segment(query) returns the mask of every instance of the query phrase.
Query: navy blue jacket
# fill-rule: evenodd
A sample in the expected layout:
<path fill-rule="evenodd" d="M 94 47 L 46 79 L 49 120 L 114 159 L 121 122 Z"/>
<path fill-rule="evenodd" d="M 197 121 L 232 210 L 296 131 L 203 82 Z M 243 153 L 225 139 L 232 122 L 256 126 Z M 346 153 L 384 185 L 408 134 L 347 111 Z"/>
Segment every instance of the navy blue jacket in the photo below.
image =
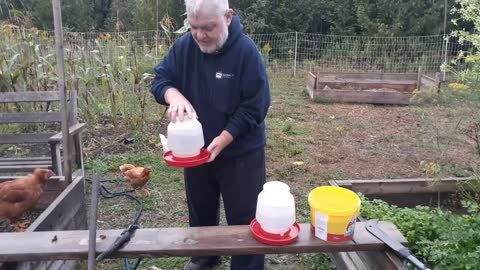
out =
<path fill-rule="evenodd" d="M 235 14 L 229 27 L 229 36 L 224 46 L 214 54 L 206 54 L 201 51 L 190 33 L 183 35 L 173 46 L 159 65 L 154 68 L 155 75 L 151 90 L 158 103 L 166 105 L 164 95 L 167 89 L 175 86 L 190 102 L 196 111 L 203 128 L 205 147 L 225 129 L 234 137 L 234 141 L 222 151 L 218 158 L 227 157 L 235 157 L 254 149 L 264 146 L 266 142 L 264 121 L 270 104 L 270 91 L 265 66 L 254 42 L 243 33 L 243 26 Z"/>

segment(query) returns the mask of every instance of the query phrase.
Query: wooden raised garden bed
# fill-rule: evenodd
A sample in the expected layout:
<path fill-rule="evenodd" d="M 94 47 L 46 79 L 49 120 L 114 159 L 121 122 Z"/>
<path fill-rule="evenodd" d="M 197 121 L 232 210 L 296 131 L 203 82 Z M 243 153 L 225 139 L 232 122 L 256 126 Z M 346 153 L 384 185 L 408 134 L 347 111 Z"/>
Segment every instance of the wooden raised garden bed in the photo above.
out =
<path fill-rule="evenodd" d="M 87 229 L 87 224 L 84 180 L 82 176 L 76 176 L 73 180 L 51 203 L 53 192 L 45 192 L 41 199 L 44 205 L 50 201 L 51 202 L 48 206 L 32 224 L 27 228 L 26 233 L 48 231 L 83 230 Z M 16 262 L 0 263 L 0 270 L 14 269 L 17 270 L 23 269 L 36 270 L 58 270 L 62 269 L 71 270 L 76 269 L 77 261 L 67 260 L 44 260 L 46 261 L 22 262 Z M 49 185 L 50 189 L 53 189 L 60 184 L 58 179 L 51 179 Z M 34 245 L 40 248 L 46 244 L 40 241 Z M 20 238 L 25 233 L 14 233 Z"/>
<path fill-rule="evenodd" d="M 370 199 L 380 199 L 386 201 L 387 203 L 396 205 L 400 207 L 414 207 L 418 205 L 429 205 L 436 204 L 438 198 L 447 198 L 447 195 L 457 192 L 458 184 L 469 179 L 464 177 L 454 177 L 450 178 L 437 179 L 427 178 L 403 179 L 385 179 L 363 180 L 341 180 L 329 181 L 330 185 L 337 185 L 351 190 L 355 192 L 360 192 Z"/>
<path fill-rule="evenodd" d="M 412 103 L 411 100 L 412 94 L 415 89 L 426 89 L 430 88 L 439 89 L 439 80 L 432 78 L 420 73 L 346 73 L 324 72 L 309 72 L 308 75 L 306 88 L 312 100 L 322 100 L 343 103 L 362 103 L 407 105 Z"/>
<path fill-rule="evenodd" d="M 449 197 L 446 195 L 456 193 L 458 184 L 470 178 L 456 178 L 433 179 L 429 178 L 403 179 L 384 179 L 362 180 L 333 180 L 329 181 L 329 185 L 343 187 L 363 194 L 370 199 L 380 199 L 400 207 L 414 207 L 418 205 L 432 205 L 438 203 L 439 199 Z M 370 251 L 359 251 L 357 252 L 342 252 L 331 254 L 334 260 L 338 269 L 387 270 L 407 270 L 407 268 L 397 256 L 393 252 L 387 251 L 378 252 Z"/>

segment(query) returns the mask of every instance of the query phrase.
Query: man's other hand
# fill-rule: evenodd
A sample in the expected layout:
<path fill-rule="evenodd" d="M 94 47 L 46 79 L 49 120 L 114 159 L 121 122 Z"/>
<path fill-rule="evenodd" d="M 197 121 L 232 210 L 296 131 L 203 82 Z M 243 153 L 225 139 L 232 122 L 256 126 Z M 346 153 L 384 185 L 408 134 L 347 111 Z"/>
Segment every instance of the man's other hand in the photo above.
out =
<path fill-rule="evenodd" d="M 229 132 L 224 130 L 219 136 L 215 137 L 208 147 L 207 146 L 207 150 L 210 152 L 210 156 L 208 162 L 212 162 L 219 155 L 221 151 L 233 141 L 233 137 L 232 136 Z"/>
<path fill-rule="evenodd" d="M 179 119 L 182 122 L 186 111 L 188 118 L 193 118 L 196 113 L 193 108 L 190 102 L 175 88 L 169 88 L 165 93 L 165 101 L 169 104 L 168 115 L 171 122 L 176 123 L 176 119 L 177 115 Z"/>

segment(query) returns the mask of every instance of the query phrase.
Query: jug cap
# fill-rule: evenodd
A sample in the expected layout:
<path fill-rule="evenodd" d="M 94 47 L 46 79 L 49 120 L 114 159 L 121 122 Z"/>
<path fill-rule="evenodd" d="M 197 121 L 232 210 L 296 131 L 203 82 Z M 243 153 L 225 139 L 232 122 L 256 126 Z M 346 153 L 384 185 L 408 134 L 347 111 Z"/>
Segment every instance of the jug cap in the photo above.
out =
<path fill-rule="evenodd" d="M 264 184 L 263 187 L 264 190 L 274 190 L 282 192 L 290 192 L 290 188 L 286 183 L 279 181 L 269 181 Z"/>

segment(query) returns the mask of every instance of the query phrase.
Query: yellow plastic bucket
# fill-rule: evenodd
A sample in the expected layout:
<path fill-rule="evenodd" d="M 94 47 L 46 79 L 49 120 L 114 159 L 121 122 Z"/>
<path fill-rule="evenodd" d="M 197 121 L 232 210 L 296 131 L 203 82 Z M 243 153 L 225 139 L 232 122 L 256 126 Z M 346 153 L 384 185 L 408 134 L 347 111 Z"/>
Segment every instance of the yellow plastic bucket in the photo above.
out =
<path fill-rule="evenodd" d="M 322 186 L 314 189 L 309 193 L 308 200 L 311 212 L 311 229 L 315 236 L 323 240 L 331 242 L 342 242 L 350 240 L 353 238 L 356 219 L 360 210 L 361 204 L 360 198 L 353 192 L 344 188 L 333 186 Z"/>

